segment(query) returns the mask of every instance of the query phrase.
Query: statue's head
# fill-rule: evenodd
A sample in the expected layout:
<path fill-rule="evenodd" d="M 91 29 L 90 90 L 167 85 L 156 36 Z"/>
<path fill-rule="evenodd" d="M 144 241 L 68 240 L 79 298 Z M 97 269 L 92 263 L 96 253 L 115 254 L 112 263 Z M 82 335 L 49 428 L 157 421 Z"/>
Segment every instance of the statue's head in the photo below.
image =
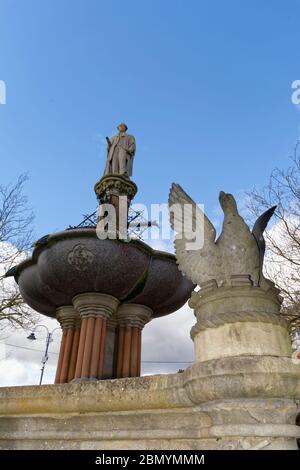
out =
<path fill-rule="evenodd" d="M 224 191 L 220 191 L 219 196 L 219 201 L 224 213 L 225 212 L 228 211 L 236 213 L 237 211 L 237 205 L 235 200 L 232 194 L 223 192 Z"/>
<path fill-rule="evenodd" d="M 120 132 L 122 133 L 127 131 L 128 128 L 126 124 L 124 123 L 120 123 L 117 128 L 119 131 Z"/>

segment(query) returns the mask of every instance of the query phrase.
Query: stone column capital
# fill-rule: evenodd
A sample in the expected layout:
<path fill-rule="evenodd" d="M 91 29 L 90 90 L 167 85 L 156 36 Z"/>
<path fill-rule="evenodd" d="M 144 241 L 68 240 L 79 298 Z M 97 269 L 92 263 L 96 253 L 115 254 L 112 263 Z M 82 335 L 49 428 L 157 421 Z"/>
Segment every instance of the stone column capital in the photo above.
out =
<path fill-rule="evenodd" d="M 78 313 L 71 304 L 66 306 L 63 306 L 56 309 L 56 318 L 60 324 L 62 329 L 69 328 L 73 328 L 78 327 L 78 322 L 80 322 L 80 318 Z"/>
<path fill-rule="evenodd" d="M 107 175 L 103 177 L 95 184 L 94 189 L 98 200 L 102 203 L 109 202 L 112 195 L 118 196 L 123 195 L 127 196 L 128 200 L 131 201 L 136 194 L 138 189 L 135 183 L 122 175 Z"/>
<path fill-rule="evenodd" d="M 149 322 L 153 314 L 153 310 L 146 306 L 138 304 L 124 304 L 126 303 L 120 305 L 117 311 L 116 317 L 118 326 L 129 326 L 138 328 L 143 329 L 145 325 Z"/>
<path fill-rule="evenodd" d="M 107 329 L 111 331 L 114 331 L 116 329 L 117 325 L 117 319 L 115 314 L 107 320 Z"/>
<path fill-rule="evenodd" d="M 110 295 L 97 293 L 84 293 L 75 296 L 72 300 L 74 307 L 79 313 L 81 318 L 90 317 L 99 317 L 105 319 L 109 319 L 117 309 L 119 302 L 116 298 Z"/>

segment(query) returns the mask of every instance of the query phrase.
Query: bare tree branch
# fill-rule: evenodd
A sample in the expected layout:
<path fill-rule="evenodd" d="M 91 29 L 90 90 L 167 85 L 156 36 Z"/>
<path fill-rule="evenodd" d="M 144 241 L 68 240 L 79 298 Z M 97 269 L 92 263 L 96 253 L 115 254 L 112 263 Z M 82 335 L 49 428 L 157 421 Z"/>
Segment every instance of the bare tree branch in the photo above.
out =
<path fill-rule="evenodd" d="M 13 279 L 5 279 L 4 276 L 6 271 L 14 265 L 18 263 L 27 256 L 32 244 L 32 224 L 34 219 L 32 210 L 28 206 L 28 202 L 27 197 L 23 194 L 24 186 L 28 179 L 27 175 L 22 174 L 15 184 L 6 186 L 0 185 L 0 331 L 9 328 L 29 328 L 35 320 L 36 315 L 24 302 L 18 288 Z"/>
<path fill-rule="evenodd" d="M 266 276 L 272 279 L 280 289 L 284 300 L 282 310 L 283 314 L 287 315 L 291 325 L 292 330 L 300 327 L 300 154 L 300 140 L 298 140 L 295 145 L 293 153 L 290 158 L 292 163 L 289 168 L 285 170 L 275 168 L 270 175 L 269 183 L 262 189 L 255 188 L 251 191 L 247 193 L 248 198 L 247 207 L 257 217 L 270 206 L 277 205 L 277 209 L 275 213 L 275 223 L 265 234 L 267 248 L 265 260 L 265 268 Z"/>

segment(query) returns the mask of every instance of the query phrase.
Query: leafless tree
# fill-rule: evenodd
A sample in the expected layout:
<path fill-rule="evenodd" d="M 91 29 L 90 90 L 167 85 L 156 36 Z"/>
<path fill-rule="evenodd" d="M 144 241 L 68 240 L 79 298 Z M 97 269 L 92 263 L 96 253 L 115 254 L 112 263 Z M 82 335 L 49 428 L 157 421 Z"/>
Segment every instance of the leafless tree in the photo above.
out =
<path fill-rule="evenodd" d="M 24 186 L 28 178 L 26 175 L 21 175 L 15 184 L 6 186 L 0 185 L 0 330 L 2 331 L 8 327 L 30 327 L 34 321 L 35 315 L 31 309 L 25 305 L 20 293 L 18 287 L 12 278 L 5 279 L 4 276 L 6 271 L 22 260 L 27 256 L 32 244 L 32 231 L 33 215 L 32 211 L 29 207 L 27 198 L 24 194 Z"/>
<path fill-rule="evenodd" d="M 265 262 L 265 269 L 267 277 L 273 280 L 280 289 L 284 299 L 282 312 L 290 317 L 291 323 L 291 329 L 300 328 L 300 140 L 298 140 L 295 146 L 293 154 L 290 158 L 291 164 L 287 169 L 283 169 L 275 168 L 272 172 L 267 186 L 260 190 L 255 188 L 250 192 L 248 192 L 248 206 L 253 214 L 258 215 L 264 210 L 274 205 L 277 205 L 274 224 L 265 234 L 267 248 Z"/>

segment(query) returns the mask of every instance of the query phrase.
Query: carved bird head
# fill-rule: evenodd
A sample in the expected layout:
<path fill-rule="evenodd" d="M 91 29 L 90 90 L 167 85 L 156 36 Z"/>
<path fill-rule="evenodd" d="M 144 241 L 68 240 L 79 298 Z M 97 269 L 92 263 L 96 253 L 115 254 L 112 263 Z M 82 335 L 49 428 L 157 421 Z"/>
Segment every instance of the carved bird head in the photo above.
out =
<path fill-rule="evenodd" d="M 232 213 L 236 214 L 237 212 L 237 205 L 235 200 L 232 194 L 223 192 L 224 191 L 220 191 L 219 196 L 219 201 L 222 209 L 224 213 Z"/>

